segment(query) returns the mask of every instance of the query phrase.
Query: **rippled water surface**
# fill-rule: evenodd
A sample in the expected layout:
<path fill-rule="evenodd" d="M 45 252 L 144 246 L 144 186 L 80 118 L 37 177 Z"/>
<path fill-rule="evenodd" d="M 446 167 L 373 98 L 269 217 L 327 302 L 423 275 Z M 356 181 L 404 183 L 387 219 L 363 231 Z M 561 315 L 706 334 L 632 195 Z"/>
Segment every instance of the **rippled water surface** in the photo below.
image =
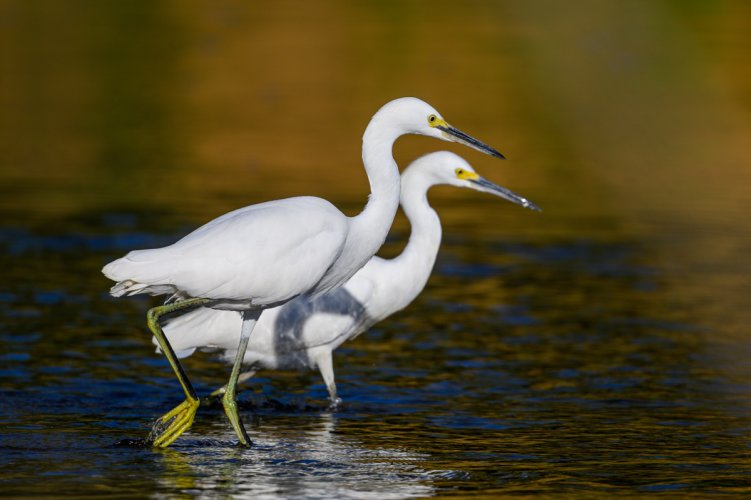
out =
<path fill-rule="evenodd" d="M 744 2 L 584 2 L 565 7 L 558 2 L 467 2 L 327 3 L 309 11 L 284 2 L 256 6 L 232 2 L 11 2 L 0 2 L 0 253 L 0 471 L 0 487 L 4 495 L 310 498 L 387 498 L 520 495 L 694 495 L 751 493 L 751 272 L 748 215 L 751 209 L 751 65 L 751 10 Z M 132 249 L 166 245 L 218 214 L 245 204 L 299 194 L 323 195 L 352 215 L 364 204 L 368 186 L 358 162 L 361 133 L 373 111 L 399 95 L 419 95 L 435 105 L 449 121 L 509 155 L 505 164 L 460 147 L 418 138 L 401 138 L 394 153 L 402 166 L 430 149 L 450 149 L 463 155 L 486 177 L 528 197 L 545 209 L 540 215 L 474 192 L 437 188 L 429 195 L 444 224 L 444 239 L 433 276 L 417 301 L 336 351 L 335 366 L 343 408 L 331 413 L 317 373 L 261 372 L 239 395 L 242 416 L 256 446 L 240 449 L 220 406 L 202 406 L 192 429 L 166 451 L 142 446 L 153 420 L 183 399 L 167 362 L 153 351 L 144 316 L 152 298 L 111 299 L 101 266 Z M 187 358 L 185 367 L 201 395 L 223 384 L 230 369 L 209 352 Z M 410 230 L 400 215 L 382 254 L 396 255 Z"/>

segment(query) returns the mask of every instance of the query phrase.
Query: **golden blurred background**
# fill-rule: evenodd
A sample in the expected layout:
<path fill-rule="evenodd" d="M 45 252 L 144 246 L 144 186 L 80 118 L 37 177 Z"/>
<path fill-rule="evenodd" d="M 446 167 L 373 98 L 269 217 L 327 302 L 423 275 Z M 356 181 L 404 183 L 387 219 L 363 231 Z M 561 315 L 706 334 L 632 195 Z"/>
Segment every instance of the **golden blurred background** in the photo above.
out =
<path fill-rule="evenodd" d="M 360 161 L 360 137 L 371 115 L 391 98 L 413 94 L 431 103 L 453 124 L 503 151 L 509 158 L 504 164 L 457 146 L 416 137 L 401 139 L 394 150 L 401 165 L 430 150 L 451 149 L 466 157 L 481 173 L 538 203 L 544 210 L 542 216 L 499 204 L 494 200 L 439 188 L 432 196 L 448 232 L 463 232 L 470 241 L 521 240 L 539 243 L 581 239 L 640 242 L 650 264 L 664 271 L 665 300 L 678 312 L 690 310 L 727 334 L 745 335 L 748 313 L 750 242 L 746 220 L 751 204 L 751 4 L 744 1 L 581 1 L 574 4 L 552 0 L 367 2 L 105 1 L 0 1 L 0 212 L 8 226 L 57 227 L 100 213 L 142 211 L 176 228 L 194 227 L 232 208 L 270 199 L 303 194 L 326 196 L 352 215 L 365 203 L 368 185 Z M 399 235 L 408 230 L 401 216 L 394 227 Z"/>
<path fill-rule="evenodd" d="M 0 489 L 8 495 L 130 495 L 139 490 L 166 497 L 212 494 L 341 497 L 344 486 L 358 498 L 400 498 L 481 493 L 490 499 L 506 494 L 701 494 L 750 492 L 751 238 L 751 2 L 744 0 L 418 0 L 414 1 L 0 0 L 0 318 L 0 396 L 6 404 L 0 414 Z M 224 416 L 208 409 L 176 449 L 155 452 L 132 445 L 181 393 L 165 362 L 154 350 L 142 319 L 151 298 L 113 300 L 100 267 L 134 248 L 165 245 L 225 211 L 271 199 L 300 195 L 325 196 L 350 215 L 360 211 L 369 187 L 360 158 L 361 136 L 373 112 L 393 98 L 412 95 L 428 101 L 452 124 L 505 153 L 505 163 L 457 145 L 409 135 L 396 143 L 395 156 L 402 167 L 422 153 L 446 148 L 464 156 L 481 174 L 542 206 L 542 214 L 466 190 L 437 188 L 429 194 L 445 228 L 435 273 L 418 300 L 337 352 L 337 380 L 348 407 L 334 415 L 322 406 L 325 390 L 315 374 L 260 373 L 242 400 L 258 447 L 240 451 L 228 439 Z M 198 353 L 184 362 L 199 392 L 208 392 L 226 380 L 226 368 L 210 354 Z M 381 255 L 399 253 L 410 228 L 401 214 Z"/>

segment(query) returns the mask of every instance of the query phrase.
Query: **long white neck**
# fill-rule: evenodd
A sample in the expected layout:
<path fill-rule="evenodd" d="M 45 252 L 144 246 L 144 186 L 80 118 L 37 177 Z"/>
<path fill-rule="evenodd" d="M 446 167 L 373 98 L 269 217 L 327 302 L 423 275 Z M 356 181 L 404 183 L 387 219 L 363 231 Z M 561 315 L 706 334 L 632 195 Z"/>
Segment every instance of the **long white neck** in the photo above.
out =
<path fill-rule="evenodd" d="M 438 214 L 429 204 L 427 197 L 427 192 L 435 183 L 425 177 L 420 175 L 413 169 L 408 169 L 402 177 L 401 198 L 401 205 L 411 225 L 411 233 L 407 244 L 402 253 L 391 261 L 392 272 L 403 277 L 400 292 L 402 300 L 411 301 L 422 291 L 433 269 L 441 241 L 442 231 L 440 220 Z"/>
<path fill-rule="evenodd" d="M 361 213 L 351 219 L 349 242 L 355 243 L 366 261 L 381 247 L 393 222 L 399 204 L 400 188 L 400 177 L 398 167 L 392 155 L 393 144 L 402 133 L 390 122 L 388 113 L 386 116 L 377 115 L 372 119 L 363 136 L 363 162 L 369 180 L 371 192 L 367 205 Z"/>
<path fill-rule="evenodd" d="M 383 244 L 394 219 L 399 204 L 400 178 L 398 167 L 392 156 L 392 145 L 398 137 L 407 131 L 394 122 L 393 114 L 382 110 L 373 117 L 363 136 L 363 161 L 371 189 L 368 203 L 362 212 L 349 220 L 349 228 L 346 241 L 339 258 L 329 271 L 327 276 L 319 285 L 320 290 L 327 290 L 343 284 L 373 256 Z"/>

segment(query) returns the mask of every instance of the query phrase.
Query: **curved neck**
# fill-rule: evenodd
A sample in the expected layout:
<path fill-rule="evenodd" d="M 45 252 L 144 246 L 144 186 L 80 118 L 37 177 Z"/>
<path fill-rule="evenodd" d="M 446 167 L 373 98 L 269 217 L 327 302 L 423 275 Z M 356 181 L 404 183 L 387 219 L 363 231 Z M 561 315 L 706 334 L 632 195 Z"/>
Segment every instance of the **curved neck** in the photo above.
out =
<path fill-rule="evenodd" d="M 385 116 L 377 114 L 370 122 L 363 136 L 363 163 L 369 180 L 371 191 L 367 205 L 361 213 L 352 218 L 351 237 L 364 252 L 369 253 L 368 258 L 374 254 L 384 242 L 393 221 L 399 204 L 400 186 L 400 177 L 398 167 L 392 155 L 393 144 L 403 133 Z"/>
<path fill-rule="evenodd" d="M 424 287 L 433 269 L 441 241 L 442 231 L 440 220 L 438 215 L 428 202 L 427 193 L 434 183 L 418 175 L 413 175 L 408 169 L 402 177 L 401 200 L 402 207 L 411 225 L 411 230 L 408 242 L 401 254 L 392 260 L 394 266 L 398 266 L 401 272 L 410 277 L 408 285 L 410 294 L 416 296 Z"/>

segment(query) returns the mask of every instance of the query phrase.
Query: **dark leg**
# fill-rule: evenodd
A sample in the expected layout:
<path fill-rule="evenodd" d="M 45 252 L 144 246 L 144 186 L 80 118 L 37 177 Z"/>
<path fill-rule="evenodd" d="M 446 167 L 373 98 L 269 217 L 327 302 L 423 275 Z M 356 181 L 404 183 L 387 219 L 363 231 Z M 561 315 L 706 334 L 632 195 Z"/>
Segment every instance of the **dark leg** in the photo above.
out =
<path fill-rule="evenodd" d="M 147 324 L 154 335 L 161 349 L 174 371 L 186 395 L 186 400 L 175 408 L 158 419 L 153 426 L 148 439 L 155 447 L 167 447 L 192 425 L 199 403 L 198 397 L 161 328 L 159 321 L 160 317 L 166 314 L 189 308 L 201 306 L 212 301 L 208 299 L 195 298 L 159 306 L 151 309 L 147 312 Z"/>
<path fill-rule="evenodd" d="M 243 314 L 243 321 L 240 341 L 235 361 L 232 370 L 222 401 L 225 411 L 242 445 L 251 446 L 251 442 L 238 415 L 236 401 L 236 388 L 238 379 L 240 374 L 240 370 L 251 334 L 261 313 L 261 310 L 246 310 Z"/>

